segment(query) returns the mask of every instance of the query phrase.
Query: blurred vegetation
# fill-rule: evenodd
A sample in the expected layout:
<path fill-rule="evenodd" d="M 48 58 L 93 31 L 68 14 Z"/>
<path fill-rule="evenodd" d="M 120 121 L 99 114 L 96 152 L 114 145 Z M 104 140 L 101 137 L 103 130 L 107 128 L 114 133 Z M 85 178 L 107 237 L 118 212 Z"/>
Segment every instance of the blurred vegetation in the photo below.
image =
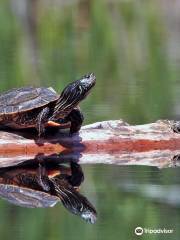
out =
<path fill-rule="evenodd" d="M 120 1 L 115 3 L 101 0 L 97 1 L 81 0 L 75 4 L 58 1 L 24 1 L 18 0 L 19 5 L 13 1 L 1 0 L 0 17 L 0 87 L 1 91 L 14 87 L 27 85 L 44 86 L 52 86 L 59 92 L 71 81 L 88 72 L 95 72 L 97 79 L 97 85 L 89 99 L 81 103 L 86 114 L 86 122 L 91 122 L 99 120 L 122 118 L 132 123 L 141 123 L 174 116 L 174 88 L 179 69 L 178 65 L 173 65 L 168 53 L 167 44 L 169 40 L 165 18 L 159 10 L 162 6 L 156 1 Z"/>
<path fill-rule="evenodd" d="M 58 93 L 70 82 L 80 77 L 87 72 L 94 72 L 97 77 L 97 84 L 88 98 L 81 104 L 87 123 L 109 119 L 117 119 L 122 118 L 133 124 L 149 122 L 162 118 L 172 118 L 178 116 L 178 103 L 179 94 L 177 90 L 180 85 L 177 78 L 180 72 L 178 63 L 179 57 L 177 49 L 169 46 L 175 46 L 171 43 L 176 36 L 170 23 L 175 21 L 177 17 L 173 12 L 174 7 L 166 1 L 155 0 L 147 1 L 140 0 L 136 1 L 127 0 L 117 1 L 91 0 L 72 1 L 48 0 L 44 1 L 40 0 L 0 0 L 0 91 L 2 92 L 11 88 L 27 85 L 40 86 L 53 86 Z M 45 210 L 41 209 L 24 209 L 6 204 L 4 200 L 0 202 L 1 215 L 0 220 L 0 235 L 2 239 L 46 239 L 50 240 L 61 239 L 90 239 L 134 239 L 133 231 L 135 226 L 140 225 L 149 227 L 159 226 L 177 229 L 177 224 L 180 220 L 179 210 L 170 206 L 157 204 L 149 199 L 136 195 L 124 193 L 117 185 L 120 180 L 119 167 L 105 168 L 95 167 L 92 172 L 87 169 L 85 173 L 87 178 L 84 190 L 93 199 L 99 213 L 99 219 L 97 225 L 93 226 L 87 225 L 77 218 L 70 215 L 59 205 L 54 208 Z M 140 171 L 134 172 L 135 178 L 142 177 L 138 183 L 144 182 L 144 178 L 154 179 L 148 171 L 142 172 L 143 167 Z M 162 184 L 167 181 L 174 185 L 175 180 L 167 179 L 166 173 L 157 177 L 157 183 Z M 165 239 L 161 236 L 152 236 L 148 239 Z M 171 239 L 178 239 L 179 232 L 175 232 Z M 115 183 L 113 182 L 115 170 L 118 176 Z M 132 178 L 132 173 L 128 173 L 127 181 Z M 171 170 L 168 176 L 173 176 L 175 171 Z M 170 18 L 166 15 L 170 12 Z"/>

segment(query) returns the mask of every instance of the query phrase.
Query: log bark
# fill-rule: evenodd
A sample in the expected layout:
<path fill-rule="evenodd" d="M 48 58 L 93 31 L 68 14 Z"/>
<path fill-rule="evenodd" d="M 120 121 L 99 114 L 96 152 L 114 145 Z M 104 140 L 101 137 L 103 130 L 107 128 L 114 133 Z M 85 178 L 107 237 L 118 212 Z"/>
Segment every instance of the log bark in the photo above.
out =
<path fill-rule="evenodd" d="M 55 134 L 47 135 L 43 138 L 37 139 L 36 134 L 32 134 L 23 132 L 12 132 L 0 131 L 0 167 L 15 165 L 27 160 L 31 160 L 42 154 L 46 158 L 50 158 L 61 161 L 64 159 L 75 159 L 79 161 L 79 163 L 106 163 L 125 165 L 136 164 L 155 166 L 159 167 L 172 166 L 174 157 L 180 153 L 180 134 L 173 132 L 172 127 L 175 121 L 164 120 L 160 120 L 154 123 L 133 126 L 121 120 L 114 120 L 95 123 L 82 127 L 79 133 L 71 136 L 66 132 L 59 131 Z"/>

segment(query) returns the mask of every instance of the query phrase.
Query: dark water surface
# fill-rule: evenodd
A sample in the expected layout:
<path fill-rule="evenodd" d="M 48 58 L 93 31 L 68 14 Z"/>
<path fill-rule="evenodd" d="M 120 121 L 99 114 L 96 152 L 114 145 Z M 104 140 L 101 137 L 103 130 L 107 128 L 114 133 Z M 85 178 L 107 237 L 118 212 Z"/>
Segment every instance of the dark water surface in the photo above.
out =
<path fill-rule="evenodd" d="M 5 202 L 4 200 L 0 201 L 1 216 L 0 221 L 0 228 L 2 239 L 9 239 L 13 236 L 14 239 L 71 239 L 79 239 L 79 233 L 82 239 L 135 239 L 134 231 L 135 227 L 139 226 L 149 228 L 162 228 L 173 229 L 174 232 L 165 236 L 161 235 L 155 236 L 147 235 L 141 238 L 144 239 L 172 239 L 178 239 L 180 232 L 179 228 L 180 216 L 180 181 L 178 169 L 167 169 L 161 170 L 151 167 L 126 167 L 98 165 L 84 165 L 83 168 L 85 177 L 85 181 L 82 186 L 81 191 L 91 202 L 95 206 L 98 213 L 98 218 L 95 225 L 91 225 L 86 223 L 81 219 L 71 214 L 59 204 L 52 208 L 42 209 L 30 209 L 18 207 Z"/>
<path fill-rule="evenodd" d="M 133 124 L 151 122 L 161 118 L 178 119 L 180 115 L 179 100 L 180 78 L 180 70 L 179 66 L 180 56 L 179 40 L 180 36 L 179 26 L 180 16 L 180 1 L 157 0 L 141 1 L 122 0 L 116 1 L 91 1 L 87 0 L 75 1 L 43 1 L 1 0 L 0 5 L 0 91 L 2 92 L 11 88 L 28 85 L 39 86 L 52 86 L 59 93 L 71 81 L 88 72 L 94 72 L 97 77 L 97 83 L 90 96 L 81 104 L 85 117 L 85 124 L 110 119 L 123 119 Z M 40 209 L 28 209 L 15 206 L 0 199 L 0 239 L 54 240 L 61 239 L 97 239 L 101 240 L 118 239 L 126 240 L 133 239 L 169 239 L 178 240 L 180 236 L 180 177 L 179 168 L 164 169 L 160 170 L 152 167 L 136 166 L 125 167 L 102 165 L 83 165 L 85 180 L 80 190 L 93 204 L 97 208 L 98 216 L 96 224 L 92 225 L 86 223 L 81 219 L 71 214 L 59 203 L 54 208 Z M 175 230 L 172 234 L 147 234 L 139 237 L 134 234 L 134 229 L 138 226 L 154 229 L 163 228 Z"/>

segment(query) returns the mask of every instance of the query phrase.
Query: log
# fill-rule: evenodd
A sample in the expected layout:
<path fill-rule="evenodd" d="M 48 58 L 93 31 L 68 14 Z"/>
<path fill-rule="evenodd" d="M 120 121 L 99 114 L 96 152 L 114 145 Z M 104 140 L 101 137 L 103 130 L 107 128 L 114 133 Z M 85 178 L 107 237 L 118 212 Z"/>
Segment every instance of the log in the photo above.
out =
<path fill-rule="evenodd" d="M 106 163 L 124 165 L 136 164 L 162 167 L 171 166 L 173 157 L 178 155 L 180 151 L 180 134 L 176 133 L 172 130 L 172 126 L 176 123 L 174 121 L 164 120 L 160 120 L 154 123 L 132 126 L 122 120 L 114 120 L 95 123 L 82 127 L 79 133 L 69 137 L 69 133 L 60 130 L 55 134 L 48 134 L 46 137 L 38 139 L 35 134 L 20 131 L 18 132 L 0 131 L 0 167 L 15 165 L 28 160 L 32 160 L 40 155 L 47 159 L 54 159 L 54 161 L 63 161 L 63 159 L 71 159 L 79 161 L 79 163 Z"/>

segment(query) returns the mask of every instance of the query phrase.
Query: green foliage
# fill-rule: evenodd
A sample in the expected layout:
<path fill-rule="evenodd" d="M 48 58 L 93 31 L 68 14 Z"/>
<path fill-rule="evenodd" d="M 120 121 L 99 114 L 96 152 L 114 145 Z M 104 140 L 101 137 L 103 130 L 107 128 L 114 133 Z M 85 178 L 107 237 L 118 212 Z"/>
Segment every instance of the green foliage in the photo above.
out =
<path fill-rule="evenodd" d="M 0 50 L 1 54 L 0 63 L 0 86 L 2 90 L 21 85 L 38 85 L 53 86 L 59 93 L 67 83 L 79 77 L 87 72 L 95 72 L 97 79 L 97 85 L 93 92 L 92 97 L 82 103 L 82 108 L 86 110 L 86 122 L 90 122 L 98 120 L 121 118 L 133 123 L 139 123 L 151 121 L 161 118 L 169 118 L 172 114 L 172 80 L 179 72 L 178 68 L 172 70 L 169 64 L 169 60 L 166 47 L 166 28 L 163 18 L 156 9 L 157 2 L 139 1 L 135 2 L 127 1 L 112 4 L 102 1 L 85 1 L 86 7 L 81 9 L 80 4 L 73 5 L 64 5 L 58 4 L 46 5 L 41 2 L 37 5 L 36 16 L 35 20 L 36 26 L 36 30 L 32 31 L 33 25 L 25 16 L 21 18 L 7 1 L 1 2 L 0 27 Z"/>

